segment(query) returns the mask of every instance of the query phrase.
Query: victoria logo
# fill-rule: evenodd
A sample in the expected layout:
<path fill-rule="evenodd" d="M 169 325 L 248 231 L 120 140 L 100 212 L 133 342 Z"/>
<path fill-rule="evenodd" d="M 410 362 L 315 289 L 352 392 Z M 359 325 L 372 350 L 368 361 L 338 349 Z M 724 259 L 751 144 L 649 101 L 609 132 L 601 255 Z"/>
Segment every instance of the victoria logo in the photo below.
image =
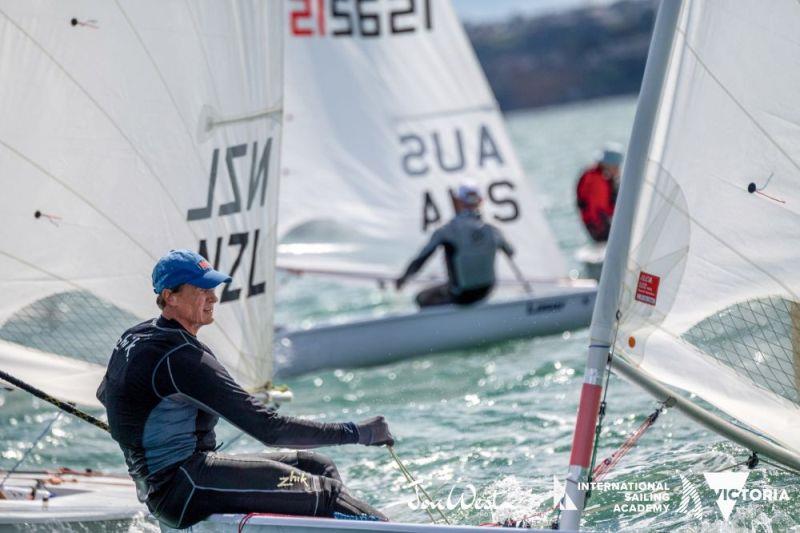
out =
<path fill-rule="evenodd" d="M 716 502 L 725 521 L 728 521 L 734 507 L 738 501 L 788 501 L 789 497 L 786 489 L 764 488 L 744 488 L 749 475 L 749 471 L 742 472 L 725 472 L 703 473 L 707 483 L 716 495 Z"/>
<path fill-rule="evenodd" d="M 708 485 L 715 493 L 717 497 L 716 502 L 720 510 L 725 521 L 728 521 L 734 507 L 741 495 L 749 474 L 748 470 L 743 472 L 726 472 L 704 473 L 704 476 Z"/>

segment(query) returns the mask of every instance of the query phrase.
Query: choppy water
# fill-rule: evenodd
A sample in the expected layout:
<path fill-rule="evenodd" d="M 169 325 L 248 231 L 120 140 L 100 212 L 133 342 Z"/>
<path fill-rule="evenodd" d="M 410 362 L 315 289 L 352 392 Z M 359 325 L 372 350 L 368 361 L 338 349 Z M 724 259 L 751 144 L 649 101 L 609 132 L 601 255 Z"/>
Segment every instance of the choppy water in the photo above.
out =
<path fill-rule="evenodd" d="M 582 330 L 539 339 L 510 342 L 486 349 L 444 354 L 372 369 L 322 372 L 288 381 L 297 400 L 282 408 L 285 413 L 329 421 L 357 419 L 384 413 L 397 439 L 396 452 L 433 497 L 444 502 L 453 488 L 453 501 L 463 494 L 466 508 L 446 512 L 453 523 L 471 524 L 542 512 L 533 523 L 548 525 L 554 475 L 560 480 L 566 471 L 578 396 L 582 379 L 587 332 Z M 614 509 L 614 505 L 630 505 L 651 491 L 609 491 L 594 494 L 585 526 L 598 530 L 787 531 L 800 521 L 800 485 L 796 476 L 763 467 L 751 472 L 747 487 L 786 489 L 790 501 L 737 503 L 729 522 L 724 522 L 701 472 L 715 471 L 745 459 L 747 453 L 695 424 L 676 411 L 668 411 L 608 477 L 608 482 L 659 483 L 669 497 L 669 509 L 664 512 Z M 511 134 L 525 169 L 544 196 L 548 218 L 567 257 L 586 242 L 574 208 L 574 182 L 581 168 L 606 140 L 627 141 L 636 101 L 622 98 L 521 113 L 508 116 Z M 353 311 L 408 308 L 408 297 L 372 288 L 304 278 L 290 281 L 278 291 L 278 322 L 291 323 Z M 352 446 L 328 449 L 352 490 L 400 521 L 427 522 L 426 514 L 409 506 L 416 498 L 385 450 Z M 72 418 L 62 417 L 29 459 L 25 466 L 91 468 L 124 473 L 121 452 L 104 434 Z M 1 393 L 0 402 L 1 468 L 9 468 L 55 413 L 43 403 L 20 394 Z M 617 378 L 612 378 L 600 456 L 608 456 L 655 407 L 655 402 L 643 392 Z M 701 502 L 700 519 L 678 510 L 682 489 L 680 475 L 698 488 Z M 246 437 L 236 441 L 228 451 L 239 452 L 259 450 L 260 444 Z M 494 493 L 494 512 L 471 504 L 470 486 L 474 487 L 485 506 Z M 158 530 L 154 523 L 141 520 L 116 529 Z M 237 433 L 224 424 L 218 433 L 221 440 L 231 440 Z"/>

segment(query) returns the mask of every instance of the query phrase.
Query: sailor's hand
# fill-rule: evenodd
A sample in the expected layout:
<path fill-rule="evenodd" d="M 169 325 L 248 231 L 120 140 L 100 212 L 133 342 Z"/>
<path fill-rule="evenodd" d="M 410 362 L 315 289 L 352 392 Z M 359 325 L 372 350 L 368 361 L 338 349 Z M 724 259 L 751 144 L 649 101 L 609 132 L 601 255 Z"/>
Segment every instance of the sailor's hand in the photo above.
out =
<path fill-rule="evenodd" d="M 357 423 L 359 435 L 359 444 L 370 446 L 381 446 L 383 445 L 394 446 L 394 439 L 390 432 L 388 425 L 383 416 L 376 416 Z"/>
<path fill-rule="evenodd" d="M 406 282 L 406 280 L 405 276 L 401 276 L 395 280 L 395 287 L 398 291 L 402 289 Z"/>

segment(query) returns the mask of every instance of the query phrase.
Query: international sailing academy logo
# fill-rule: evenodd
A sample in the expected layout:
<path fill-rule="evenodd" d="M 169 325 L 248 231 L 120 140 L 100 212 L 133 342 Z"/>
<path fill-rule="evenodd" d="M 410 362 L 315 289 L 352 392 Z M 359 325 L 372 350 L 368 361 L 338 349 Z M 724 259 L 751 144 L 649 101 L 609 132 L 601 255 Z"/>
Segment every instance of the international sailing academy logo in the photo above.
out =
<path fill-rule="evenodd" d="M 552 492 L 553 500 L 553 508 L 557 507 L 560 511 L 568 510 L 568 511 L 577 509 L 575 504 L 567 494 L 565 484 L 560 483 L 559 478 L 553 474 L 553 488 Z"/>
<path fill-rule="evenodd" d="M 695 485 L 688 480 L 685 476 L 680 475 L 681 485 L 681 497 L 680 504 L 676 510 L 680 514 L 687 515 L 698 520 L 702 518 L 703 510 L 699 493 Z"/>
<path fill-rule="evenodd" d="M 680 502 L 674 511 L 700 521 L 703 516 L 703 505 L 700 491 L 697 485 L 681 474 L 680 479 L 680 487 L 673 491 L 665 482 L 606 482 L 578 483 L 578 490 L 615 493 L 614 513 L 660 513 L 669 511 L 672 507 L 671 500 L 679 494 Z M 712 491 L 717 505 L 724 520 L 729 520 L 735 506 L 739 501 L 760 502 L 789 501 L 787 490 L 768 487 L 746 488 L 750 471 L 741 472 L 707 472 L 703 474 L 707 485 Z M 561 483 L 557 476 L 553 476 L 553 507 L 563 511 L 576 510 L 576 504 L 565 494 L 565 484 Z M 703 488 L 707 498 L 708 490 Z"/>

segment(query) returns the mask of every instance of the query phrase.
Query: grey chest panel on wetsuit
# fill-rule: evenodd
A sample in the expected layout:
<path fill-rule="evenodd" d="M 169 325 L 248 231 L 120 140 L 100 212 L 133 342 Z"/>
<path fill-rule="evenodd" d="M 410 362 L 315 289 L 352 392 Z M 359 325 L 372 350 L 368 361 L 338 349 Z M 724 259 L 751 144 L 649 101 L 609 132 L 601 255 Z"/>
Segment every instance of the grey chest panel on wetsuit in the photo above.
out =
<path fill-rule="evenodd" d="M 495 270 L 494 266 L 496 251 L 499 245 L 495 230 L 489 225 L 483 222 L 479 218 L 465 216 L 456 218 L 442 229 L 444 240 L 450 244 L 452 248 L 448 258 L 448 266 L 454 276 L 453 287 L 456 291 L 462 291 L 487 287 L 495 284 Z"/>

